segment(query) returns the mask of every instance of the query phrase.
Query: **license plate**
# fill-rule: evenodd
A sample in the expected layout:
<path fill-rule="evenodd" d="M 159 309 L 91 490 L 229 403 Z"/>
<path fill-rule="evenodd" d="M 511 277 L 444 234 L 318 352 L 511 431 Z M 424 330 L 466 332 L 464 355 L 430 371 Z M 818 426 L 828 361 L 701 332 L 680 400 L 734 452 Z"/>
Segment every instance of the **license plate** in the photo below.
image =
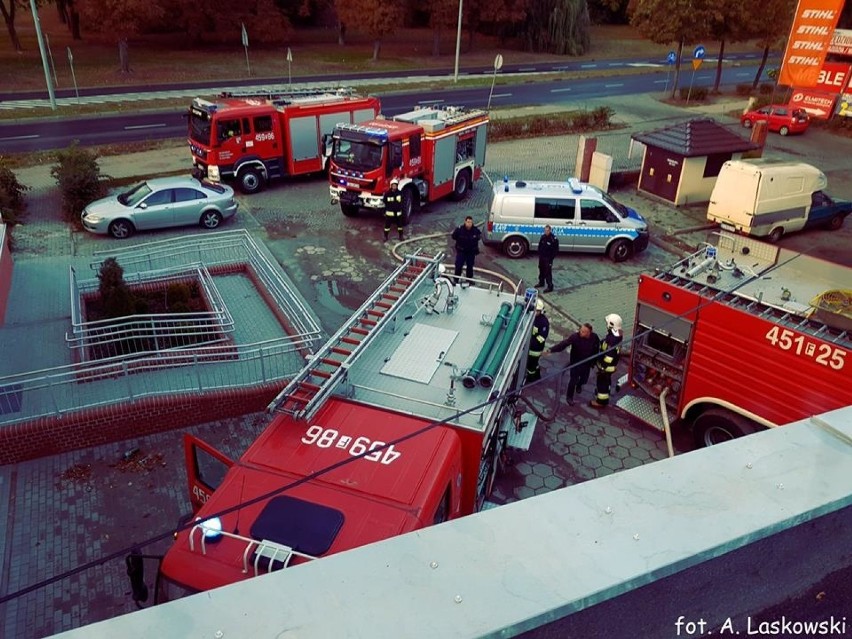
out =
<path fill-rule="evenodd" d="M 731 232 L 735 232 L 736 230 L 734 226 L 730 225 L 731 224 L 722 223 L 721 226 L 722 229 Z"/>

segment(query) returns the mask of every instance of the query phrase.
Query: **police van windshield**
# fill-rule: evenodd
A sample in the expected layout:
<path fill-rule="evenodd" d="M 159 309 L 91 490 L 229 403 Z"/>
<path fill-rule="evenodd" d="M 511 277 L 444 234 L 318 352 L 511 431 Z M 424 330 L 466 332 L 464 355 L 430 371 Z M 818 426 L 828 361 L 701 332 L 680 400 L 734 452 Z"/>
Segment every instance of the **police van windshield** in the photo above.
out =
<path fill-rule="evenodd" d="M 211 122 L 208 114 L 199 112 L 195 110 L 191 110 L 189 116 L 189 136 L 192 141 L 208 146 L 210 145 L 211 131 Z"/>
<path fill-rule="evenodd" d="M 629 213 L 628 208 L 624 205 L 620 203 L 615 200 L 605 192 L 601 192 L 602 199 L 614 210 L 623 218 L 628 217 Z"/>
<path fill-rule="evenodd" d="M 370 143 L 337 138 L 334 142 L 332 160 L 338 167 L 365 172 L 379 168 L 382 164 L 383 146 Z"/>

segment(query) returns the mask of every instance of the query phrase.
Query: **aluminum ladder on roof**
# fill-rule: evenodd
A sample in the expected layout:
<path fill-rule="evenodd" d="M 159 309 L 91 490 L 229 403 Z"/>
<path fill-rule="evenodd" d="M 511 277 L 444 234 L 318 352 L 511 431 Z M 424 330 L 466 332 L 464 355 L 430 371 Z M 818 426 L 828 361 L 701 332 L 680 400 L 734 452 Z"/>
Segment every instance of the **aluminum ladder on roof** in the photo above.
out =
<path fill-rule="evenodd" d="M 351 365 L 370 343 L 394 317 L 396 313 L 415 293 L 420 283 L 431 276 L 443 258 L 443 253 L 430 257 L 418 254 L 407 256 L 405 260 L 311 359 L 309 363 L 296 375 L 268 406 L 269 411 L 289 414 L 298 419 L 310 419 L 345 378 Z"/>

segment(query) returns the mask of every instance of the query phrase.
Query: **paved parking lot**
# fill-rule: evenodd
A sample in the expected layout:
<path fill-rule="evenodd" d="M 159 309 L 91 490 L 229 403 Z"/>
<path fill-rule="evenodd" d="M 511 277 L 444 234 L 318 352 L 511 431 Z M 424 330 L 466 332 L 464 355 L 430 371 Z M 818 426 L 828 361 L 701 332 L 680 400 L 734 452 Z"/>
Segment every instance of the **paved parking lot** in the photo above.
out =
<path fill-rule="evenodd" d="M 0 593 L 10 593 L 167 531 L 188 510 L 180 431 L 0 467 L 0 516 L 8 522 L 6 534 L 0 538 Z M 326 331 L 333 332 L 396 264 L 389 245 L 381 243 L 382 220 L 375 214 L 346 219 L 329 201 L 327 187 L 320 179 L 301 179 L 278 184 L 261 194 L 241 199 L 242 213 L 224 229 L 246 228 L 265 243 L 317 313 Z M 602 414 L 579 401 L 571 408 L 556 393 L 564 354 L 547 359 L 544 380 L 525 394 L 531 405 L 553 419 L 540 423 L 529 451 L 514 451 L 495 488 L 494 501 L 500 503 L 528 497 L 665 457 L 663 437 L 612 408 Z M 632 325 L 637 275 L 672 263 L 676 258 L 670 243 L 660 242 L 627 263 L 615 264 L 602 256 L 559 256 L 554 268 L 555 292 L 546 296 L 554 342 L 588 320 L 603 331 L 603 317 L 612 311 L 623 315 L 627 329 Z M 2 636 L 19 638 L 43 636 L 133 610 L 122 559 L 116 559 L 16 599 L 0 610 Z M 40 261 L 83 258 L 116 244 L 113 239 L 71 231 L 57 220 L 58 196 L 49 179 L 34 185 L 38 172 L 32 169 L 21 178 L 36 189 L 30 196 L 32 217 L 18 235 L 16 259 L 21 266 Z M 495 144 L 488 149 L 489 175 L 562 180 L 574 169 L 564 160 L 577 138 L 569 137 Z M 436 203 L 416 216 L 406 231 L 413 247 L 450 251 L 449 232 L 469 214 L 479 221 L 484 218 L 490 188 L 482 182 L 464 203 Z M 186 428 L 234 457 L 239 455 L 264 427 L 267 415 L 254 415 Z M 659 239 L 703 222 L 702 209 L 673 210 L 624 190 L 613 195 L 646 215 Z M 185 149 L 170 153 L 158 152 L 115 161 L 104 173 L 138 175 L 172 169 L 187 160 Z M 849 256 L 850 223 L 836 235 L 817 232 L 784 239 L 785 246 L 808 245 L 811 250 Z M 510 260 L 491 249 L 485 249 L 476 264 L 531 283 L 537 275 L 536 259 Z M 22 312 L 5 329 L 37 335 L 39 319 Z M 138 235 L 134 241 L 160 239 L 189 231 L 181 230 Z M 690 450 L 689 438 L 680 434 L 675 445 L 679 452 Z M 153 554 L 164 552 L 168 538 L 144 549 Z M 704 234 L 684 236 L 696 244 Z M 582 399 L 591 399 L 589 384 Z M 618 134 L 627 145 L 629 133 Z"/>

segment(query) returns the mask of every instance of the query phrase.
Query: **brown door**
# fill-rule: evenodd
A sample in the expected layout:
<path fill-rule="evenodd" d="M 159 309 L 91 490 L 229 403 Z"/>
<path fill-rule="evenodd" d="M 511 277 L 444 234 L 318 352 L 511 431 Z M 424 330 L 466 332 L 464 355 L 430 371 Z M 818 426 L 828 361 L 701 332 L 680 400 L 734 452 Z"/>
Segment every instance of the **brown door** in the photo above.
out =
<path fill-rule="evenodd" d="M 648 147 L 646 152 L 640 180 L 639 188 L 669 201 L 675 200 L 683 164 L 681 157 L 659 149 Z"/>

